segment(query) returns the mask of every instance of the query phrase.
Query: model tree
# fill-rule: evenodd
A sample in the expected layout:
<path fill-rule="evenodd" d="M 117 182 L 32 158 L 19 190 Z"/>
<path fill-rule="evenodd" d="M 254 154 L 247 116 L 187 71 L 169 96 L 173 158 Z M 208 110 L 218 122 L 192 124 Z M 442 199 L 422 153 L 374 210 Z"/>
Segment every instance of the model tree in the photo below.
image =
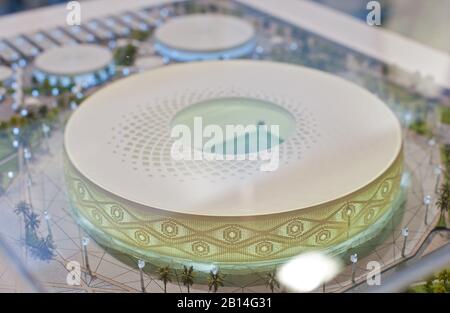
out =
<path fill-rule="evenodd" d="M 137 53 L 137 49 L 134 45 L 130 44 L 128 44 L 123 47 L 120 47 L 115 50 L 114 54 L 114 58 L 115 62 L 117 65 L 126 66 L 131 66 L 134 62 Z"/>
<path fill-rule="evenodd" d="M 219 288 L 224 286 L 223 279 L 224 278 L 222 274 L 219 272 L 210 271 L 208 278 L 208 285 L 210 292 L 212 288 L 215 293 L 216 293 Z"/>
<path fill-rule="evenodd" d="M 426 282 L 424 287 L 426 292 L 429 293 L 433 293 L 433 289 L 434 279 L 435 279 L 433 275 L 432 277 L 428 278 Z"/>
<path fill-rule="evenodd" d="M 24 220 L 25 226 L 25 243 L 27 247 L 30 251 L 32 256 L 40 260 L 47 261 L 51 260 L 54 256 L 55 245 L 51 235 L 44 237 L 38 236 L 38 231 L 40 224 L 39 216 L 33 210 L 32 206 L 25 202 L 21 201 L 16 205 L 15 212 L 18 215 L 22 215 Z"/>
<path fill-rule="evenodd" d="M 445 210 L 450 211 L 450 184 L 448 180 L 440 187 L 439 197 L 437 203 L 436 202 L 437 206 L 441 211 L 441 218 L 443 218 Z"/>
<path fill-rule="evenodd" d="M 275 271 L 271 272 L 270 272 L 265 275 L 265 283 L 266 287 L 270 289 L 273 294 L 275 288 L 280 288 L 280 285 L 276 277 L 276 275 Z"/>
<path fill-rule="evenodd" d="M 44 79 L 44 80 L 40 86 L 40 90 L 41 94 L 48 95 L 52 94 L 51 93 L 52 87 L 48 79 Z"/>
<path fill-rule="evenodd" d="M 193 285 L 194 281 L 194 276 L 193 266 L 188 267 L 184 266 L 183 265 L 183 269 L 182 273 L 181 278 L 183 285 L 187 287 L 188 294 L 190 291 L 190 287 Z"/>
<path fill-rule="evenodd" d="M 444 287 L 447 287 L 450 277 L 450 273 L 446 270 L 444 270 L 439 273 L 438 272 L 437 278 L 440 282 L 441 281 Z"/>
<path fill-rule="evenodd" d="M 163 282 L 164 286 L 164 293 L 168 292 L 167 291 L 167 283 L 170 282 L 171 282 L 171 271 L 168 265 L 163 267 L 160 267 L 158 270 L 159 280 L 161 280 Z"/>

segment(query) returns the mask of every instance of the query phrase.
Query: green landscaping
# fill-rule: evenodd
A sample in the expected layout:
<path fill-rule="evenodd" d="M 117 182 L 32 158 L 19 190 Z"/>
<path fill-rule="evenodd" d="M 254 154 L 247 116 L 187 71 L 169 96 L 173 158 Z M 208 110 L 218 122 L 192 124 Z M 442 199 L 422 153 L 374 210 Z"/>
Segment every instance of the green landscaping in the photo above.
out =
<path fill-rule="evenodd" d="M 15 173 L 19 172 L 18 171 L 18 162 L 17 158 L 12 158 L 12 159 L 0 165 L 0 193 L 2 193 L 8 188 L 10 183 L 11 183 L 11 178 L 7 177 L 7 173 L 11 171 Z"/>
<path fill-rule="evenodd" d="M 59 94 L 62 94 L 71 92 L 71 91 L 75 85 L 74 83 L 70 83 L 69 85 L 65 86 L 59 83 L 53 86 L 51 85 L 49 80 L 47 79 L 46 79 L 42 82 L 38 82 L 33 76 L 32 82 L 32 86 L 28 87 L 25 87 L 23 90 L 25 94 L 31 95 L 34 90 L 38 91 L 40 95 L 49 96 L 53 95 L 52 94 L 53 89 L 58 89 Z"/>
<path fill-rule="evenodd" d="M 420 284 L 409 287 L 407 291 L 409 293 L 425 293 L 427 292 L 425 288 L 425 283 L 421 284 Z"/>
<path fill-rule="evenodd" d="M 450 107 L 444 106 L 440 106 L 439 108 L 439 112 L 440 120 L 442 123 L 450 125 Z"/>
<path fill-rule="evenodd" d="M 140 41 L 144 41 L 149 38 L 152 33 L 151 31 L 133 30 L 131 34 L 131 38 Z"/>
<path fill-rule="evenodd" d="M 18 161 L 16 156 L 1 164 L 2 161 L 16 153 L 16 149 L 12 146 L 13 136 L 9 126 L 20 126 L 20 132 L 17 138 L 21 143 L 32 151 L 38 149 L 44 137 L 42 129 L 42 122 L 45 121 L 49 126 L 53 121 L 54 117 L 51 116 L 53 111 L 53 108 L 42 120 L 38 121 L 25 118 L 24 123 L 20 123 L 16 120 L 2 125 L 7 127 L 0 132 L 0 191 L 5 191 L 11 181 L 11 179 L 6 175 L 11 171 L 17 174 L 18 170 Z"/>
<path fill-rule="evenodd" d="M 114 60 L 117 65 L 124 66 L 130 66 L 133 64 L 136 57 L 137 52 L 137 48 L 134 45 L 130 44 L 125 45 L 127 46 L 117 48 L 114 52 Z"/>
<path fill-rule="evenodd" d="M 407 291 L 409 293 L 450 293 L 450 270 L 444 270 L 429 278 L 426 282 L 420 283 L 409 287 Z"/>
<path fill-rule="evenodd" d="M 12 145 L 12 140 L 10 136 L 4 132 L 3 131 L 1 135 L 0 133 L 0 160 L 14 153 L 14 149 Z"/>
<path fill-rule="evenodd" d="M 441 153 L 442 163 L 446 165 L 449 160 L 448 158 L 450 155 L 450 144 L 444 144 L 446 145 L 442 145 L 441 149 Z"/>
<path fill-rule="evenodd" d="M 442 163 L 444 166 L 444 176 L 445 180 L 448 180 L 448 178 L 450 171 L 450 144 L 446 144 L 441 146 L 441 157 Z"/>
<path fill-rule="evenodd" d="M 439 221 L 437 225 L 437 227 L 441 228 L 445 228 L 447 227 L 446 220 L 444 216 L 444 215 L 441 214 Z"/>
<path fill-rule="evenodd" d="M 419 119 L 416 120 L 409 125 L 409 129 L 415 132 L 416 134 L 424 136 L 431 136 L 432 134 L 432 133 L 425 120 L 419 118 Z"/>

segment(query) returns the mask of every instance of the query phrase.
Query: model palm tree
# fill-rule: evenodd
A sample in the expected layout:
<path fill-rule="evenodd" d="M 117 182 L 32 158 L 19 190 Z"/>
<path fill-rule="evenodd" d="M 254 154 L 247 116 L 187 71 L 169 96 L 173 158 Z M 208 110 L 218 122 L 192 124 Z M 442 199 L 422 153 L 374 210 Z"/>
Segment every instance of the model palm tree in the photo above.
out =
<path fill-rule="evenodd" d="M 171 271 L 168 265 L 164 267 L 160 267 L 158 270 L 159 279 L 163 282 L 164 286 L 164 291 L 166 294 L 167 290 L 167 283 L 170 282 L 171 282 Z"/>
<path fill-rule="evenodd" d="M 53 240 L 52 236 L 48 235 L 45 239 L 45 243 L 49 250 L 53 250 L 57 247 L 56 246 Z"/>
<path fill-rule="evenodd" d="M 26 225 L 28 228 L 34 232 L 39 226 L 40 225 L 40 221 L 37 214 L 33 212 L 31 212 L 28 217 L 27 222 L 26 220 Z"/>
<path fill-rule="evenodd" d="M 15 209 L 14 212 L 18 215 L 22 214 L 25 217 L 29 216 L 30 212 L 31 212 L 31 208 L 30 207 L 26 202 L 22 201 L 17 204 Z"/>
<path fill-rule="evenodd" d="M 42 83 L 40 87 L 40 90 L 42 94 L 46 95 L 50 95 L 52 87 L 48 79 L 45 79 Z"/>
<path fill-rule="evenodd" d="M 443 215 L 446 210 L 449 211 L 450 211 L 450 184 L 448 181 L 444 183 L 440 189 L 440 192 L 439 197 L 437 203 L 436 203 L 438 208 L 441 210 L 441 214 Z"/>
<path fill-rule="evenodd" d="M 54 253 L 53 251 L 54 247 L 53 243 L 48 240 L 48 238 L 44 239 L 45 238 L 40 238 L 35 240 L 33 246 L 30 246 L 30 250 L 33 256 L 41 260 L 46 261 L 50 260 L 54 257 Z"/>
<path fill-rule="evenodd" d="M 181 278 L 183 285 L 187 287 L 188 294 L 190 291 L 190 286 L 192 286 L 194 282 L 194 277 L 193 266 L 188 267 L 184 266 L 183 265 L 183 269 L 182 273 Z"/>
<path fill-rule="evenodd" d="M 446 170 L 445 174 L 447 178 L 450 174 L 450 144 L 445 144 L 444 147 L 444 158 L 445 162 L 444 165 Z"/>
<path fill-rule="evenodd" d="M 273 272 L 267 273 L 265 277 L 265 284 L 271 291 L 273 293 L 275 288 L 280 288 L 280 285 L 276 277 L 276 274 L 274 270 Z"/>
<path fill-rule="evenodd" d="M 209 290 L 213 289 L 215 293 L 217 292 L 218 288 L 224 286 L 223 280 L 223 276 L 220 272 L 216 272 L 210 271 L 208 278 L 208 284 Z"/>

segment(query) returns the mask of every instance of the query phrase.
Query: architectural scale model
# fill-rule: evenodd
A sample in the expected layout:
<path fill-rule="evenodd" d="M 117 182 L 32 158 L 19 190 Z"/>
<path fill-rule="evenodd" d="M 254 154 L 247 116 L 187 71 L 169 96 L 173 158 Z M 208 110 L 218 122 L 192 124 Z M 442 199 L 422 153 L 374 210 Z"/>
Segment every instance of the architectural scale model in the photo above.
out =
<path fill-rule="evenodd" d="M 383 291 L 448 292 L 447 268 L 435 264 L 449 247 L 450 106 L 449 55 L 310 1 L 284 0 L 282 5 L 276 0 L 126 0 L 81 0 L 82 21 L 73 26 L 65 4 L 0 17 L 0 292 L 273 292 L 296 291 L 329 292 L 369 292 L 374 290 L 366 282 L 375 265 L 381 273 Z M 290 268 L 295 279 L 303 282 L 314 266 L 297 266 L 301 256 L 321 255 L 318 260 L 333 262 L 333 276 L 318 279 L 310 289 L 295 289 L 280 280 L 280 269 Z M 409 280 L 400 287 L 388 284 L 406 272 Z M 421 265 L 430 277 L 414 277 Z"/>

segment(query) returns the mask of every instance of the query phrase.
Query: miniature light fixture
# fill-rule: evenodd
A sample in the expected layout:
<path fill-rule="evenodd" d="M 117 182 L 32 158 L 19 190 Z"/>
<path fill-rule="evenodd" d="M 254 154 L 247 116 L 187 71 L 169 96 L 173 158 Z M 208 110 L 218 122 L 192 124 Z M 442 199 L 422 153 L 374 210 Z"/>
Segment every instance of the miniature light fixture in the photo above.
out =
<path fill-rule="evenodd" d="M 423 202 L 424 204 L 426 209 L 425 214 L 425 225 L 428 225 L 428 214 L 429 208 L 431 201 L 431 197 L 430 195 L 426 195 L 425 197 L 424 195 Z"/>
<path fill-rule="evenodd" d="M 356 264 L 358 261 L 358 255 L 355 253 L 350 256 L 350 260 L 352 264 L 352 270 L 351 279 L 352 283 L 355 283 L 355 278 Z"/>
<path fill-rule="evenodd" d="M 403 229 L 402 227 L 401 233 L 404 238 L 402 250 L 402 257 L 405 257 L 406 248 L 407 238 L 409 234 L 409 230 L 408 227 L 404 227 Z"/>
<path fill-rule="evenodd" d="M 85 247 L 89 244 L 90 240 L 88 237 L 83 237 L 82 240 L 82 245 Z"/>

